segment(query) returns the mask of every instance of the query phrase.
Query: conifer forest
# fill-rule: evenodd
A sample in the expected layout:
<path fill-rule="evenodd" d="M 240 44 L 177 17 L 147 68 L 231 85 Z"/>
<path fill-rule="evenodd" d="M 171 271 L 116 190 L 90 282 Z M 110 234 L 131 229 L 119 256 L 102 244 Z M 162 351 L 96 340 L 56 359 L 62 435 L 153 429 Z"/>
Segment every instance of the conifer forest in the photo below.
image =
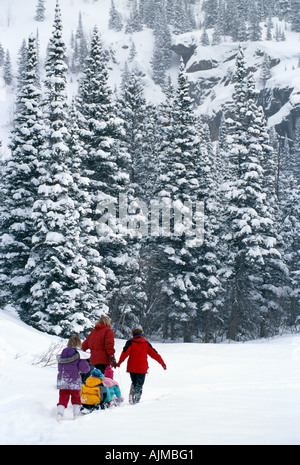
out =
<path fill-rule="evenodd" d="M 122 0 L 128 11 L 126 18 L 119 10 L 120 2 L 111 0 L 108 27 L 110 32 L 129 34 L 149 28 L 153 33 L 152 78 L 165 97 L 157 103 L 145 98 L 143 73 L 129 64 L 124 67 L 119 88 L 112 88 L 109 82 L 111 55 L 103 45 L 103 33 L 96 24 L 88 35 L 83 33 L 83 21 L 80 16 L 76 33 L 65 31 L 61 13 L 65 2 L 56 0 L 55 9 L 46 13 L 52 17 L 53 29 L 48 41 L 45 61 L 40 59 L 40 44 L 36 29 L 24 41 L 19 53 L 18 75 L 13 76 L 10 54 L 0 45 L 0 67 L 7 89 L 15 82 L 16 95 L 9 140 L 9 155 L 1 159 L 0 202 L 0 308 L 13 307 L 24 322 L 47 333 L 67 337 L 73 334 L 87 335 L 102 314 L 110 316 L 116 337 L 127 337 L 133 327 L 141 325 L 147 335 L 162 341 L 202 342 L 240 341 L 268 337 L 300 329 L 300 110 L 294 121 L 293 139 L 280 135 L 268 124 L 266 110 L 244 52 L 244 43 L 268 40 L 278 44 L 285 39 L 285 31 L 271 25 L 275 18 L 284 21 L 290 31 L 300 34 L 300 0 Z M 175 80 L 168 71 L 174 64 L 173 38 L 200 29 L 202 47 L 221 44 L 226 40 L 235 45 L 234 68 L 228 80 L 233 86 L 232 99 L 220 107 L 217 137 L 212 137 L 208 119 L 197 111 L 184 56 L 179 57 Z M 36 0 L 35 25 L 42 26 L 45 14 L 45 0 Z M 263 56 L 261 74 L 262 88 L 270 77 L 269 57 Z M 202 22 L 196 21 L 193 11 L 200 2 Z M 133 63 L 136 52 L 133 40 L 128 54 Z M 71 79 L 76 92 L 71 94 L 68 87 Z"/>

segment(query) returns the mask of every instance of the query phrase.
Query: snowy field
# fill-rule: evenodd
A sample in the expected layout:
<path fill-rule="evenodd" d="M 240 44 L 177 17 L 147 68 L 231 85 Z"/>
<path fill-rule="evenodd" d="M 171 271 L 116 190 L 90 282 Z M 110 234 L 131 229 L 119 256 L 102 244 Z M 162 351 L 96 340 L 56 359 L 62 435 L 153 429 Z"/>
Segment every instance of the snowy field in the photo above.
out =
<path fill-rule="evenodd" d="M 202 445 L 300 445 L 300 335 L 284 336 L 269 340 L 242 343 L 204 344 L 172 344 L 152 343 L 167 363 L 167 372 L 151 358 L 149 374 L 146 379 L 141 403 L 133 406 L 128 405 L 129 376 L 126 372 L 126 363 L 116 370 L 115 379 L 119 382 L 126 400 L 121 407 L 93 413 L 74 421 L 70 405 L 66 412 L 65 419 L 59 424 L 56 420 L 56 406 L 58 395 L 56 388 L 56 367 L 44 367 L 33 365 L 33 360 L 48 349 L 52 341 L 58 340 L 28 327 L 13 315 L 0 311 L 0 445 L 145 445 L 175 446 Z M 124 344 L 124 340 L 116 340 L 117 359 Z"/>

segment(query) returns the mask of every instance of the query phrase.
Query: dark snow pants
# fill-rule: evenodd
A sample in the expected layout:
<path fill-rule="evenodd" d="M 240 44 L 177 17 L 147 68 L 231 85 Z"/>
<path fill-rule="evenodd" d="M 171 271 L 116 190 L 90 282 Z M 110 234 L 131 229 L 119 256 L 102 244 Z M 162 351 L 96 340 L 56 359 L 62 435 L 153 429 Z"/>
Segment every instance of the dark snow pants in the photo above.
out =
<path fill-rule="evenodd" d="M 138 403 L 140 400 L 142 394 L 143 386 L 145 379 L 146 373 L 134 373 L 130 372 L 130 376 L 132 382 L 130 390 L 130 400 L 129 398 L 130 403 Z"/>

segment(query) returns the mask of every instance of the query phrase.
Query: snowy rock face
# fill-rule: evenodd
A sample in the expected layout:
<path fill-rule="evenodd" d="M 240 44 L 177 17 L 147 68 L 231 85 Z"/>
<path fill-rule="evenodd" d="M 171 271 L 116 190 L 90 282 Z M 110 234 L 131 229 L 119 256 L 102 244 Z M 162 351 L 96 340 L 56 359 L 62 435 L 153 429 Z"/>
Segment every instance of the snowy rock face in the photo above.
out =
<path fill-rule="evenodd" d="M 244 2 L 240 1 L 234 3 L 228 0 L 220 2 L 213 0 L 200 1 L 190 0 L 184 2 L 180 0 L 159 2 L 139 0 L 136 4 L 125 0 L 71 0 L 61 5 L 70 78 L 68 84 L 72 96 L 76 91 L 78 74 L 85 58 L 94 26 L 98 26 L 105 48 L 110 71 L 109 78 L 112 89 L 118 89 L 121 84 L 121 77 L 126 64 L 131 69 L 138 69 L 144 81 L 147 100 L 155 103 L 164 99 L 162 84 L 165 77 L 170 75 L 174 84 L 178 72 L 179 62 L 182 56 L 188 75 L 191 95 L 195 101 L 196 111 L 209 122 L 213 139 L 217 140 L 221 107 L 231 100 L 233 87 L 232 78 L 235 60 L 239 43 L 243 47 L 248 69 L 254 73 L 260 101 L 266 110 L 270 128 L 275 126 L 281 135 L 286 134 L 293 139 L 295 122 L 298 112 L 298 94 L 300 87 L 298 72 L 299 61 L 298 32 L 296 8 L 297 1 L 290 2 L 269 0 L 265 2 L 257 1 Z M 4 152 L 7 138 L 7 114 L 13 111 L 12 98 L 16 88 L 18 70 L 19 50 L 23 40 L 38 29 L 40 59 L 44 60 L 52 25 L 54 5 L 50 0 L 27 0 L 26 5 L 20 0 L 15 0 L 8 5 L 3 1 L 0 6 L 0 64 L 3 68 L 4 79 L 9 83 L 5 92 L 0 91 L 0 101 L 5 100 L 9 111 L 1 112 L 0 129 L 0 140 L 4 140 Z M 262 77 L 267 66 L 268 70 L 266 78 Z M 263 59 L 268 56 L 268 63 Z M 285 99 L 290 89 L 291 94 Z"/>
<path fill-rule="evenodd" d="M 290 32 L 290 40 L 277 44 L 268 41 L 254 42 L 244 42 L 242 46 L 245 56 L 248 74 L 253 73 L 258 93 L 258 102 L 264 108 L 270 127 L 275 126 L 278 133 L 282 136 L 286 134 L 290 139 L 294 139 L 294 130 L 296 121 L 299 116 L 299 86 L 300 80 L 296 77 L 298 66 L 298 53 L 292 44 L 295 33 Z M 211 134 L 214 140 L 218 140 L 219 118 L 222 107 L 230 103 L 232 98 L 233 80 L 233 71 L 238 48 L 238 44 L 227 42 L 214 46 L 203 46 L 199 37 L 195 39 L 195 34 L 191 37 L 186 34 L 183 41 L 173 46 L 174 53 L 182 56 L 186 64 L 186 70 L 190 84 L 190 92 L 197 106 L 196 111 L 207 118 L 211 130 Z M 268 73 L 264 79 L 265 67 L 265 59 L 267 63 Z M 292 54 L 287 58 L 286 53 Z"/>
<path fill-rule="evenodd" d="M 188 73 L 200 71 L 204 71 L 212 69 L 218 67 L 218 63 L 216 60 L 212 60 L 208 59 L 210 60 L 201 60 L 197 62 L 194 62 L 187 70 Z"/>
<path fill-rule="evenodd" d="M 172 44 L 172 49 L 178 56 L 183 58 L 184 63 L 186 64 L 194 54 L 196 49 L 197 48 L 195 44 L 192 44 L 188 46 L 184 44 L 180 43 L 177 44 L 173 45 Z"/>

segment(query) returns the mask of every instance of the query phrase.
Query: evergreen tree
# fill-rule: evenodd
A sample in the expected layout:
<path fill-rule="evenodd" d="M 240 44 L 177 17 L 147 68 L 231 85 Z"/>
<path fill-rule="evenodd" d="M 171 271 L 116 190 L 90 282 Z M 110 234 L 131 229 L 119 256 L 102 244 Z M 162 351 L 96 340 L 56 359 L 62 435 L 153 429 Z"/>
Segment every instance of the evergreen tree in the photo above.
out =
<path fill-rule="evenodd" d="M 253 95 L 253 83 L 246 79 L 246 71 L 243 53 L 240 48 L 236 64 L 236 80 L 234 98 L 234 118 L 230 156 L 231 160 L 231 178 L 227 185 L 227 203 L 225 216 L 227 233 L 225 237 L 228 245 L 228 262 L 230 277 L 227 283 L 227 307 L 229 314 L 229 324 L 228 335 L 232 340 L 244 337 L 258 337 L 261 331 L 265 329 L 265 286 L 264 277 L 271 261 L 279 258 L 279 254 L 276 248 L 276 237 L 273 230 L 274 220 L 273 214 L 266 201 L 266 193 L 263 164 L 264 148 L 259 141 L 260 133 L 257 126 L 258 112 Z"/>
<path fill-rule="evenodd" d="M 218 4 L 216 24 L 215 23 L 212 39 L 212 45 L 216 45 L 220 43 L 221 42 L 221 38 L 224 34 L 224 5 L 223 0 L 219 0 Z"/>
<path fill-rule="evenodd" d="M 291 0 L 290 4 L 291 6 L 291 24 L 292 30 L 296 32 L 300 32 L 300 1 L 298 0 Z"/>
<path fill-rule="evenodd" d="M 26 40 L 24 39 L 18 55 L 18 65 L 17 86 L 18 90 L 17 94 L 21 93 L 26 80 L 27 73 L 28 59 L 28 48 Z M 39 63 L 38 54 L 38 41 L 35 37 L 35 52 L 36 56 L 35 61 L 36 65 L 35 74 L 35 80 L 34 85 L 40 89 Z M 16 104 L 16 113 L 26 112 L 26 108 L 22 108 L 22 99 L 17 97 Z"/>
<path fill-rule="evenodd" d="M 235 36 L 235 34 L 232 36 L 237 38 L 235 39 L 239 42 L 242 42 L 247 40 L 247 36 L 248 30 L 247 32 L 246 22 L 243 16 L 241 16 L 238 18 L 237 25 L 237 32 Z"/>
<path fill-rule="evenodd" d="M 135 257 L 130 257 L 126 219 L 121 218 L 120 207 L 120 195 L 125 196 L 125 203 L 130 199 L 129 185 L 130 159 L 126 145 L 124 121 L 117 113 L 116 106 L 112 98 L 112 92 L 108 84 L 108 74 L 100 37 L 97 29 L 95 27 L 92 40 L 90 53 L 87 59 L 83 77 L 80 83 L 77 105 L 79 134 L 86 152 L 82 158 L 81 172 L 90 179 L 88 191 L 90 198 L 89 214 L 88 219 L 95 225 L 95 229 L 90 233 L 90 240 L 94 237 L 94 243 L 102 258 L 102 268 L 106 275 L 107 281 L 107 299 L 113 321 L 118 321 L 118 312 L 124 305 L 129 287 L 125 285 L 135 271 Z M 127 216 L 127 205 L 124 212 Z"/>
<path fill-rule="evenodd" d="M 73 42 L 73 48 L 74 50 L 72 58 L 72 64 L 71 68 L 72 72 L 77 73 L 83 70 L 85 60 L 88 54 L 88 49 L 86 40 L 85 35 L 83 29 L 81 11 L 79 15 L 79 20 L 77 30 Z"/>
<path fill-rule="evenodd" d="M 80 302 L 81 311 L 85 311 L 86 316 L 93 315 L 95 318 L 108 311 L 107 300 L 106 277 L 101 265 L 103 260 L 97 248 L 97 242 L 95 242 L 95 224 L 91 219 L 91 202 L 89 186 L 91 182 L 89 178 L 81 174 L 82 162 L 86 152 L 80 137 L 80 132 L 78 126 L 78 113 L 76 109 L 75 101 L 73 101 L 70 111 L 68 126 L 69 139 L 67 141 L 71 156 L 67 159 L 71 164 L 68 168 L 72 174 L 73 180 L 73 184 L 70 193 L 75 203 L 75 207 L 80 216 L 79 221 L 80 232 L 79 245 L 79 249 L 82 257 L 81 262 L 82 271 L 83 271 L 80 285 L 81 295 L 81 304 Z"/>
<path fill-rule="evenodd" d="M 281 28 L 277 26 L 279 25 L 277 24 L 276 23 L 275 32 L 275 39 L 278 43 L 281 39 Z"/>
<path fill-rule="evenodd" d="M 206 29 L 206 28 L 205 26 L 201 35 L 201 45 L 206 46 L 210 45 L 210 43 L 208 35 Z"/>
<path fill-rule="evenodd" d="M 0 66 L 2 66 L 4 64 L 5 54 L 2 44 L 0 42 Z"/>
<path fill-rule="evenodd" d="M 267 130 L 267 125 L 264 113 L 262 107 L 257 108 L 255 101 L 257 92 L 254 89 L 254 82 L 250 78 L 248 88 L 249 104 L 253 111 L 255 117 L 251 127 L 252 133 L 256 135 L 257 143 L 256 149 L 263 169 L 263 180 L 262 187 L 265 197 L 264 199 L 265 209 L 271 221 L 268 231 L 269 237 L 266 239 L 270 247 L 270 255 L 265 258 L 264 269 L 263 284 L 262 288 L 263 304 L 261 310 L 263 315 L 260 328 L 260 337 L 274 334 L 278 334 L 279 328 L 285 318 L 285 311 L 283 300 L 285 295 L 286 271 L 284 254 L 282 252 L 282 237 L 280 232 L 279 211 L 277 188 L 276 172 L 278 163 L 277 154 L 271 143 L 271 137 Z"/>
<path fill-rule="evenodd" d="M 154 82 L 154 83 L 162 86 L 164 85 L 166 76 L 165 72 L 164 57 L 163 51 L 160 45 L 159 39 L 157 38 L 156 37 L 154 46 L 153 57 L 151 62 L 153 73 L 152 77 Z"/>
<path fill-rule="evenodd" d="M 285 318 L 281 323 L 281 327 L 287 327 L 289 330 L 297 326 L 299 319 L 300 306 L 299 295 L 300 284 L 299 279 L 299 274 L 297 270 L 297 263 L 299 260 L 299 204 L 299 182 L 295 179 L 294 171 L 293 158 L 287 137 L 280 137 L 278 145 L 277 180 L 277 195 L 279 206 L 278 221 L 279 229 L 279 233 L 282 239 L 280 244 L 281 246 L 280 250 L 284 258 L 286 266 L 285 270 L 285 286 L 286 294 L 283 299 L 283 305 L 285 309 Z"/>
<path fill-rule="evenodd" d="M 300 185 L 300 118 L 298 117 L 295 122 L 294 139 L 291 149 L 290 155 L 289 166 L 290 171 L 292 172 L 299 185 Z"/>
<path fill-rule="evenodd" d="M 155 18 L 156 6 L 155 8 L 156 1 L 154 0 L 145 0 L 142 4 L 142 8 L 141 12 L 143 13 L 143 20 L 147 27 L 153 29 L 155 24 Z"/>
<path fill-rule="evenodd" d="M 175 92 L 169 77 L 164 88 L 166 95 L 165 101 L 159 105 L 156 117 L 157 133 L 155 147 L 155 165 L 150 168 L 147 176 L 151 176 L 151 184 L 152 188 L 148 190 L 150 194 L 148 198 L 148 203 L 150 212 L 149 227 L 149 237 L 145 240 L 143 248 L 141 252 L 142 274 L 146 289 L 146 304 L 148 317 L 144 323 L 147 327 L 151 322 L 152 331 L 156 332 L 166 339 L 170 337 L 175 337 L 173 326 L 169 320 L 170 306 L 166 285 L 168 277 L 168 268 L 166 258 L 164 252 L 164 245 L 169 239 L 165 237 L 163 212 L 160 223 L 158 216 L 160 209 L 165 206 L 164 202 L 168 186 L 168 158 L 172 155 L 174 138 L 173 127 L 173 113 Z M 168 197 L 166 208 L 170 202 Z M 143 269 L 144 264 L 149 266 Z"/>
<path fill-rule="evenodd" d="M 170 76 L 169 76 L 164 87 L 164 91 L 166 96 L 165 101 L 159 105 L 158 109 L 157 122 L 159 134 L 155 150 L 157 155 L 157 166 L 154 184 L 154 189 L 153 196 L 158 198 L 158 201 L 162 199 L 161 195 L 164 195 L 164 191 L 163 187 L 168 179 L 169 171 L 166 175 L 166 172 L 169 167 L 168 163 L 173 151 L 173 145 L 175 136 L 173 131 L 174 121 L 174 107 L 175 91 Z"/>
<path fill-rule="evenodd" d="M 137 53 L 136 50 L 135 42 L 132 42 L 130 49 L 129 56 L 129 60 L 131 63 L 134 59 Z"/>
<path fill-rule="evenodd" d="M 289 0 L 278 0 L 278 2 L 276 2 L 276 6 L 277 10 L 276 13 L 277 13 L 280 20 L 283 20 L 290 21 L 291 17 L 291 1 Z"/>
<path fill-rule="evenodd" d="M 222 324 L 221 326 L 223 307 L 223 282 L 222 271 L 226 258 L 226 252 L 224 249 L 222 238 L 222 220 L 221 197 L 220 187 L 222 178 L 222 165 L 214 151 L 211 142 L 208 126 L 200 120 L 198 124 L 198 133 L 200 140 L 200 155 L 198 164 L 199 178 L 198 199 L 204 202 L 205 228 L 203 242 L 198 258 L 196 268 L 196 279 L 198 283 L 199 290 L 196 297 L 197 301 L 197 320 L 198 332 L 206 342 L 216 341 L 217 337 L 218 331 L 222 332 Z"/>
<path fill-rule="evenodd" d="M 279 231 L 282 239 L 281 244 L 281 252 L 284 257 L 286 266 L 285 275 L 285 286 L 286 294 L 282 300 L 285 308 L 285 318 L 281 323 L 281 327 L 287 327 L 289 330 L 295 328 L 299 324 L 300 310 L 300 280 L 298 268 L 299 258 L 300 216 L 299 206 L 300 196 L 300 190 L 299 183 L 296 179 L 293 172 L 290 168 L 290 155 L 287 142 L 285 140 L 285 144 L 281 144 L 281 168 L 278 188 L 280 209 L 278 217 Z"/>
<path fill-rule="evenodd" d="M 45 9 L 46 11 L 45 4 L 45 0 L 38 0 L 36 8 L 36 12 L 35 19 L 37 21 L 44 21 L 45 19 Z"/>
<path fill-rule="evenodd" d="M 225 35 L 229 35 L 233 37 L 233 40 L 238 40 L 234 38 L 237 36 L 238 27 L 237 27 L 239 20 L 239 15 L 237 3 L 237 0 L 227 0 L 226 9 L 225 7 L 224 16 L 224 33 Z"/>
<path fill-rule="evenodd" d="M 127 33 L 131 33 L 141 31 L 143 28 L 142 23 L 142 19 L 139 12 L 136 0 L 134 0 L 133 3 L 130 13 L 130 15 L 125 28 L 125 32 Z"/>
<path fill-rule="evenodd" d="M 271 75 L 270 66 L 270 60 L 269 56 L 265 53 L 263 57 L 263 59 L 260 76 L 261 82 L 262 80 L 263 87 L 265 87 L 267 80 L 270 79 Z"/>
<path fill-rule="evenodd" d="M 170 65 L 171 57 L 171 34 L 167 22 L 165 11 L 159 2 L 156 6 L 156 13 L 154 31 L 155 38 L 154 47 L 154 53 L 152 61 L 153 79 L 156 84 L 163 85 L 165 82 L 166 74 L 165 76 L 166 71 Z"/>
<path fill-rule="evenodd" d="M 218 0 L 205 0 L 203 3 L 202 9 L 204 10 L 205 14 L 205 24 L 207 28 L 212 28 L 216 25 L 217 21 L 218 9 Z"/>
<path fill-rule="evenodd" d="M 189 95 L 189 85 L 185 74 L 183 60 L 181 62 L 178 78 L 178 87 L 174 99 L 172 114 L 172 144 L 167 150 L 160 162 L 161 168 L 161 188 L 157 195 L 164 205 L 165 209 L 170 209 L 170 219 L 167 223 L 164 232 L 164 223 L 162 219 L 162 237 L 159 244 L 163 272 L 165 277 L 164 292 L 168 297 L 168 304 L 166 310 L 166 317 L 172 337 L 183 337 L 184 341 L 190 341 L 194 332 L 193 327 L 197 316 L 195 297 L 197 290 L 195 271 L 198 253 L 198 246 L 201 241 L 197 236 L 194 237 L 188 229 L 191 225 L 192 206 L 198 199 L 198 193 L 199 183 L 197 170 L 199 153 L 199 140 L 196 133 L 195 118 L 193 111 L 193 103 Z M 183 214 L 185 222 L 177 221 Z"/>
<path fill-rule="evenodd" d="M 83 165 L 84 173 L 88 175 L 92 180 L 91 189 L 93 189 L 95 198 L 92 201 L 97 203 L 97 199 L 96 192 L 101 192 L 108 196 L 112 194 L 113 198 L 118 188 L 127 183 L 128 177 L 124 168 L 127 162 L 127 155 L 121 148 L 117 148 L 119 137 L 122 132 L 120 125 L 120 120 L 115 120 L 115 107 L 112 98 L 112 92 L 108 84 L 108 74 L 106 66 L 105 58 L 99 34 L 97 28 L 94 29 L 90 53 L 87 59 L 84 71 L 84 75 L 80 82 L 77 103 L 77 110 L 79 114 L 79 122 L 80 136 L 86 148 L 86 157 L 83 161 Z"/>
<path fill-rule="evenodd" d="M 174 5 L 173 29 L 174 34 L 178 35 L 179 34 L 185 33 L 191 31 L 191 26 L 189 16 L 187 12 L 185 4 L 183 0 L 175 0 Z"/>
<path fill-rule="evenodd" d="M 250 11 L 248 34 L 248 36 L 250 41 L 260 41 L 262 37 L 262 31 L 259 23 L 260 21 L 258 9 L 257 4 L 258 3 L 254 2 Z"/>
<path fill-rule="evenodd" d="M 17 82 L 17 86 L 20 90 L 23 87 L 27 64 L 27 43 L 25 39 L 24 39 L 18 53 L 18 69 Z"/>
<path fill-rule="evenodd" d="M 145 21 L 145 9 L 147 5 L 147 0 L 140 0 L 139 3 L 139 12 L 141 19 L 144 24 Z"/>
<path fill-rule="evenodd" d="M 5 82 L 8 86 L 12 84 L 13 80 L 13 76 L 11 60 L 9 51 L 7 50 L 4 64 L 3 71 L 3 77 Z"/>
<path fill-rule="evenodd" d="M 175 0 L 166 0 L 166 11 L 167 21 L 169 25 L 173 25 L 174 23 L 175 14 L 174 5 Z"/>
<path fill-rule="evenodd" d="M 273 27 L 271 18 L 269 18 L 267 23 L 267 27 L 266 40 L 270 41 L 271 39 L 272 41 L 272 29 Z"/>
<path fill-rule="evenodd" d="M 109 29 L 111 29 L 118 32 L 122 30 L 123 26 L 122 18 L 121 14 L 117 11 L 113 0 L 111 0 L 111 5 L 109 13 Z"/>
<path fill-rule="evenodd" d="M 292 293 L 291 294 L 291 311 L 294 315 L 297 309 L 299 315 L 299 275 L 296 264 L 298 260 L 299 250 L 299 210 L 298 206 L 299 202 L 300 181 L 299 156 L 299 142 L 300 138 L 299 131 L 299 118 L 297 118 L 295 124 L 294 140 L 290 145 L 286 137 L 281 146 L 279 189 L 279 196 L 282 214 L 281 223 L 285 225 L 285 233 L 283 242 L 285 243 L 287 262 L 289 267 Z M 298 294 L 298 299 L 294 297 Z"/>
<path fill-rule="evenodd" d="M 144 139 L 146 132 L 145 128 L 147 115 L 147 110 L 146 101 L 144 95 L 144 89 L 140 78 L 136 72 L 132 72 L 128 77 L 128 81 L 124 83 L 123 92 L 121 96 L 120 103 L 121 115 L 124 121 L 125 127 L 125 140 L 128 152 L 131 158 L 131 165 L 130 180 L 137 190 L 137 195 L 142 198 L 144 198 L 143 192 L 145 191 L 141 177 L 143 167 L 147 165 L 147 154 L 144 149 Z"/>
<path fill-rule="evenodd" d="M 71 155 L 68 145 L 69 135 L 67 125 L 68 116 L 67 111 L 65 45 L 62 36 L 62 26 L 60 8 L 57 0 L 55 11 L 54 28 L 49 44 L 49 54 L 46 66 L 46 102 L 47 130 L 45 140 L 45 146 L 40 153 L 37 167 L 38 175 L 38 196 L 33 206 L 33 223 L 35 231 L 32 240 L 32 246 L 27 268 L 30 272 L 31 294 L 27 301 L 30 312 L 30 320 L 33 325 L 44 331 L 60 335 L 64 337 L 74 331 L 82 334 L 91 329 L 92 324 L 89 304 L 83 307 L 87 297 L 82 292 L 88 279 L 85 268 L 85 260 L 81 254 L 79 215 L 74 198 L 74 180 L 70 166 L 72 166 Z"/>
<path fill-rule="evenodd" d="M 10 141 L 11 156 L 6 162 L 4 169 L 4 182 L 3 205 L 1 220 L 1 243 L 0 247 L 1 279 L 2 296 L 5 303 L 10 303 L 16 307 L 24 320 L 29 321 L 26 311 L 26 299 L 29 291 L 28 287 L 30 282 L 26 265 L 31 249 L 31 241 L 34 231 L 32 219 L 32 206 L 37 197 L 37 177 L 36 162 L 43 143 L 44 135 L 43 118 L 40 108 L 40 91 L 36 84 L 36 67 L 37 57 L 35 37 L 30 37 L 28 41 L 26 66 L 23 72 L 22 84 L 19 88 L 18 93 L 14 126 Z"/>
<path fill-rule="evenodd" d="M 212 45 L 217 45 L 221 43 L 221 36 L 219 32 L 219 29 L 217 28 L 215 28 L 213 32 L 212 39 Z"/>
<path fill-rule="evenodd" d="M 124 93 L 125 87 L 129 81 L 131 73 L 129 69 L 127 61 L 126 60 L 121 76 L 121 82 L 120 89 L 121 93 Z"/>

